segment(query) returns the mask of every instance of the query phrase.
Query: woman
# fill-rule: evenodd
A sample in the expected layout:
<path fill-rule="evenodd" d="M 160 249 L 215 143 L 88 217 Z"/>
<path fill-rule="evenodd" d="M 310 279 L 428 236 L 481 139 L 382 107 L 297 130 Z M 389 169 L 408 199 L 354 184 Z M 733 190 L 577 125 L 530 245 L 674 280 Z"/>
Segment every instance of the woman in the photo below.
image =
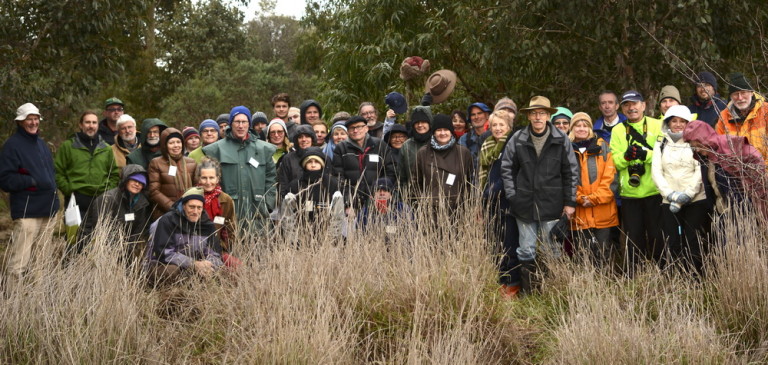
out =
<path fill-rule="evenodd" d="M 411 172 L 415 166 L 417 153 L 420 149 L 428 144 L 432 136 L 431 132 L 433 117 L 430 107 L 426 106 L 415 106 L 411 114 L 411 119 L 409 123 L 411 128 L 411 136 L 402 146 L 400 152 L 400 160 L 398 164 L 399 181 L 400 185 L 399 191 L 407 195 L 409 194 L 408 188 L 411 181 Z"/>
<path fill-rule="evenodd" d="M 313 131 L 314 130 L 317 140 L 314 146 L 321 148 L 321 150 L 325 148 L 327 144 L 326 138 L 328 134 L 328 126 L 324 123 L 319 123 L 312 126 Z"/>
<path fill-rule="evenodd" d="M 221 168 L 219 162 L 214 159 L 205 158 L 197 165 L 196 174 L 196 180 L 198 185 L 203 189 L 204 195 L 204 209 L 208 216 L 213 221 L 216 231 L 218 232 L 220 246 L 215 248 L 221 255 L 223 262 L 229 267 L 235 267 L 239 264 L 239 260 L 230 255 L 233 243 L 236 242 L 236 218 L 235 214 L 234 201 L 228 194 L 223 192 L 219 183 L 221 176 Z"/>
<path fill-rule="evenodd" d="M 287 129 L 285 124 L 280 118 L 276 118 L 271 121 L 267 127 L 267 138 L 268 142 L 277 147 L 273 155 L 273 161 L 279 168 L 278 162 L 283 155 L 290 151 L 292 146 L 287 136 Z"/>
<path fill-rule="evenodd" d="M 480 180 L 483 191 L 483 204 L 487 209 L 486 220 L 488 228 L 488 234 L 495 244 L 501 246 L 502 250 L 499 263 L 499 281 L 501 285 L 500 292 L 506 298 L 514 297 L 520 289 L 520 273 L 517 268 L 519 264 L 517 258 L 516 251 L 519 246 L 519 233 L 515 218 L 508 212 L 509 204 L 503 192 L 503 184 L 500 173 L 501 155 L 512 132 L 514 114 L 507 109 L 497 109 L 491 115 L 489 119 L 491 135 L 483 142 L 479 156 Z"/>
<path fill-rule="evenodd" d="M 499 157 L 503 149 L 507 139 L 512 129 L 512 123 L 514 116 L 506 110 L 496 110 L 491 115 L 489 119 L 489 123 L 491 134 L 484 142 L 481 148 L 479 159 L 479 177 L 480 187 L 485 187 L 487 182 L 487 177 L 490 167 Z"/>
<path fill-rule="evenodd" d="M 183 139 L 184 137 L 185 156 L 189 156 L 190 153 L 200 147 L 201 138 L 200 140 L 200 134 L 196 128 L 192 127 L 185 127 L 182 131 Z"/>
<path fill-rule="evenodd" d="M 610 257 L 611 242 L 610 237 L 611 228 L 618 225 L 618 213 L 614 195 L 618 185 L 616 171 L 608 143 L 596 136 L 593 130 L 593 124 L 590 116 L 582 112 L 578 112 L 571 118 L 569 138 L 572 143 L 576 158 L 580 165 L 580 182 L 577 186 L 576 197 L 577 206 L 571 224 L 576 242 L 586 248 L 590 249 L 598 264 L 607 264 Z"/>
<path fill-rule="evenodd" d="M 458 109 L 452 110 L 451 117 L 452 123 L 454 127 L 454 134 L 458 140 L 460 138 L 469 130 L 469 126 L 467 123 L 466 115 L 463 110 Z"/>
<path fill-rule="evenodd" d="M 554 126 L 565 134 L 569 133 L 571 121 L 573 117 L 573 113 L 568 109 L 564 107 L 557 107 L 557 111 L 551 116 L 551 121 Z"/>
<path fill-rule="evenodd" d="M 326 146 L 323 150 L 324 154 L 327 156 L 329 161 L 333 161 L 334 150 L 336 145 L 342 141 L 348 139 L 348 134 L 347 129 L 345 125 L 346 119 L 337 121 L 333 124 L 330 133 L 331 138 L 329 140 Z"/>
<path fill-rule="evenodd" d="M 146 268 L 150 285 L 167 284 L 173 283 L 185 277 L 196 274 L 204 278 L 209 278 L 224 265 L 220 256 L 214 248 L 219 244 L 214 225 L 205 212 L 203 208 L 205 201 L 203 190 L 197 186 L 186 191 L 175 205 L 173 209 L 163 215 L 157 222 L 153 237 L 146 256 Z"/>
<path fill-rule="evenodd" d="M 153 214 L 153 219 L 157 219 L 163 214 L 171 209 L 172 205 L 177 201 L 186 190 L 194 186 L 193 181 L 196 164 L 192 158 L 184 156 L 183 138 L 181 133 L 176 128 L 167 128 L 160 135 L 161 156 L 154 158 L 149 165 L 149 198 L 157 206 Z"/>
<path fill-rule="evenodd" d="M 395 169 L 396 173 L 399 173 L 398 165 L 400 161 L 400 152 L 406 140 L 408 139 L 407 130 L 405 126 L 398 124 L 393 124 L 384 135 L 384 141 L 390 147 L 384 151 L 385 156 L 387 155 L 391 155 L 392 159 L 395 163 Z"/>
<path fill-rule="evenodd" d="M 451 212 L 456 211 L 464 198 L 469 192 L 473 170 L 472 156 L 468 149 L 457 144 L 457 140 L 453 134 L 453 126 L 450 116 L 443 114 L 438 114 L 433 118 L 432 135 L 428 145 L 421 148 L 417 153 L 412 174 L 415 188 L 436 208 L 446 201 Z"/>
<path fill-rule="evenodd" d="M 700 164 L 694 157 L 690 145 L 682 138 L 685 128 L 692 118 L 689 108 L 682 105 L 674 105 L 668 109 L 662 126 L 663 140 L 655 144 L 653 153 L 652 170 L 652 177 L 663 199 L 661 221 L 662 231 L 667 241 L 667 249 L 662 259 L 662 263 L 671 258 L 672 262 L 679 262 L 689 269 L 694 269 L 698 274 L 702 270 L 702 256 L 698 236 L 707 234 L 709 223 L 709 211 L 704 188 Z"/>
<path fill-rule="evenodd" d="M 144 248 L 138 244 L 147 238 L 152 211 L 152 207 L 144 193 L 147 183 L 147 174 L 144 168 L 135 164 L 129 164 L 121 170 L 121 180 L 119 186 L 106 192 L 95 199 L 83 220 L 79 230 L 79 236 L 78 241 L 81 246 L 87 246 L 92 240 L 94 231 L 99 227 L 103 228 L 108 227 L 115 228 L 122 232 L 123 236 L 120 258 L 129 264 L 132 255 L 140 258 L 139 250 Z M 116 226 L 109 226 L 110 222 Z"/>
<path fill-rule="evenodd" d="M 278 197 L 281 198 L 288 192 L 288 188 L 291 182 L 301 176 L 303 172 L 301 162 L 304 156 L 304 151 L 315 144 L 317 140 L 313 127 L 309 125 L 298 125 L 294 132 L 293 142 L 291 151 L 286 154 L 281 158 L 277 169 Z"/>

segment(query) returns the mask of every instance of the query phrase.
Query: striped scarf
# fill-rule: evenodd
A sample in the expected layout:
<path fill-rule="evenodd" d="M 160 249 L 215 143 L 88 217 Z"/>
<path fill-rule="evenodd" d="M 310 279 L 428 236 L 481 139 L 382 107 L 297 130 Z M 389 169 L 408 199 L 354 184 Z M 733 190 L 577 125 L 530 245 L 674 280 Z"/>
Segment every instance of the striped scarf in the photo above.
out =
<path fill-rule="evenodd" d="M 479 156 L 479 178 L 480 186 L 484 188 L 486 184 L 488 173 L 490 170 L 491 166 L 501 155 L 507 139 L 511 132 L 508 133 L 498 139 L 498 140 L 492 136 L 487 138 L 482 145 Z"/>

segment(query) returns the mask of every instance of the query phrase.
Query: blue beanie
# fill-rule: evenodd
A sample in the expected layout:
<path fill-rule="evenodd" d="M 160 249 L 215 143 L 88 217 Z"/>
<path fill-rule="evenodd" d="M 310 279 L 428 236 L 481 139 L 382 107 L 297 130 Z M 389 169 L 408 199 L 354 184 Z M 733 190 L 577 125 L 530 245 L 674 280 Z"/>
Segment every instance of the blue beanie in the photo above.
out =
<path fill-rule="evenodd" d="M 246 115 L 248 119 L 249 125 L 250 126 L 252 120 L 252 116 L 250 111 L 247 107 L 243 106 L 236 106 L 231 109 L 229 116 L 229 120 L 228 122 L 231 127 L 233 120 L 236 116 L 240 114 L 244 114 Z"/>
<path fill-rule="evenodd" d="M 214 128 L 217 132 L 221 131 L 219 126 L 214 120 L 210 119 L 207 119 L 202 122 L 201 123 L 199 127 L 199 131 L 201 131 L 205 128 Z"/>

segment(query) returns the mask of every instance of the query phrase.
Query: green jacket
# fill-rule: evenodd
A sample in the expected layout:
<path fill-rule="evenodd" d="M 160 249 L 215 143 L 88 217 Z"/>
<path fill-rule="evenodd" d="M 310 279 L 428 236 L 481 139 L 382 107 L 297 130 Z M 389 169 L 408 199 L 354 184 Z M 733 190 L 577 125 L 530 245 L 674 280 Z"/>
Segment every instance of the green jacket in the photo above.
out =
<path fill-rule="evenodd" d="M 78 137 L 74 137 L 63 142 L 55 155 L 54 164 L 56 175 L 56 183 L 66 198 L 74 192 L 90 196 L 97 196 L 110 189 L 117 187 L 119 180 L 119 170 L 110 145 L 106 144 L 100 137 L 97 145 L 92 154 L 88 148 Z"/>
<path fill-rule="evenodd" d="M 653 158 L 653 153 L 652 149 L 661 133 L 661 121 L 657 119 L 649 117 L 645 117 L 642 121 L 635 123 L 629 123 L 629 121 L 617 124 L 612 130 L 611 135 L 610 148 L 615 166 L 619 174 L 620 180 L 620 196 L 630 198 L 643 198 L 659 194 L 655 184 L 652 178 L 651 163 Z M 629 146 L 627 129 L 627 125 L 632 126 L 635 130 L 644 135 L 647 143 L 651 148 L 648 152 L 643 164 L 646 172 L 641 176 L 639 186 L 634 187 L 629 184 L 629 174 L 628 169 L 630 162 L 625 159 L 624 155 Z M 632 141 L 633 145 L 642 146 L 636 141 Z"/>
<path fill-rule="evenodd" d="M 203 146 L 201 146 L 196 149 L 190 152 L 188 156 L 189 157 L 193 159 L 198 164 L 200 164 L 205 155 L 202 150 Z"/>
<path fill-rule="evenodd" d="M 400 160 L 397 166 L 400 180 L 401 188 L 405 188 L 411 185 L 411 170 L 416 162 L 416 156 L 419 149 L 430 142 L 419 143 L 414 138 L 409 138 L 403 145 L 400 150 Z"/>
<path fill-rule="evenodd" d="M 275 207 L 277 189 L 275 184 L 276 178 L 276 168 L 272 157 L 275 151 L 275 147 L 269 143 L 259 140 L 250 133 L 246 141 L 235 140 L 229 130 L 225 138 L 204 147 L 203 151 L 206 156 L 217 159 L 221 165 L 221 183 L 222 190 L 231 196 L 235 203 L 236 215 L 241 223 L 251 219 L 268 219 L 270 211 Z"/>
<path fill-rule="evenodd" d="M 126 158 L 126 164 L 137 164 L 141 166 L 145 169 L 148 169 L 148 166 L 151 160 L 161 155 L 160 146 L 150 147 L 147 143 L 148 130 L 155 126 L 159 127 L 161 134 L 167 127 L 167 125 L 159 119 L 155 118 L 149 118 L 142 121 L 141 132 L 142 139 L 140 148 L 130 153 Z"/>

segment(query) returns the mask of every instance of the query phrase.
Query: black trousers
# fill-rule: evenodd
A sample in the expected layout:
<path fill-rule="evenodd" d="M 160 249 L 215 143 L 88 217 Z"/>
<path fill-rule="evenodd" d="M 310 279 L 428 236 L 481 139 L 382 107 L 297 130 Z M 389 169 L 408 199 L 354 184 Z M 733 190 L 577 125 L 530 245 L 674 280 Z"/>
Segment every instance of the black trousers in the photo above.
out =
<path fill-rule="evenodd" d="M 519 246 L 519 234 L 517 224 L 515 219 L 512 215 L 499 212 L 489 216 L 488 232 L 489 240 L 496 245 L 499 259 L 498 263 L 499 275 L 499 283 L 506 285 L 520 285 L 520 272 L 519 261 L 517 257 L 517 249 Z"/>
<path fill-rule="evenodd" d="M 626 254 L 628 268 L 634 268 L 639 263 L 644 260 L 653 260 L 658 263 L 661 258 L 663 250 L 661 230 L 661 206 L 662 200 L 661 196 L 657 194 L 649 197 L 632 199 L 634 198 L 622 197 L 622 204 L 620 213 L 623 228 L 627 237 Z"/>
<path fill-rule="evenodd" d="M 706 238 L 710 230 L 710 217 L 709 202 L 702 200 L 683 206 L 678 213 L 672 213 L 669 209 L 669 204 L 662 204 L 661 224 L 666 244 L 666 251 L 662 263 L 667 264 L 677 263 L 687 270 L 692 270 L 694 274 L 701 274 L 703 257 L 708 252 L 707 248 L 702 246 L 708 243 Z"/>

